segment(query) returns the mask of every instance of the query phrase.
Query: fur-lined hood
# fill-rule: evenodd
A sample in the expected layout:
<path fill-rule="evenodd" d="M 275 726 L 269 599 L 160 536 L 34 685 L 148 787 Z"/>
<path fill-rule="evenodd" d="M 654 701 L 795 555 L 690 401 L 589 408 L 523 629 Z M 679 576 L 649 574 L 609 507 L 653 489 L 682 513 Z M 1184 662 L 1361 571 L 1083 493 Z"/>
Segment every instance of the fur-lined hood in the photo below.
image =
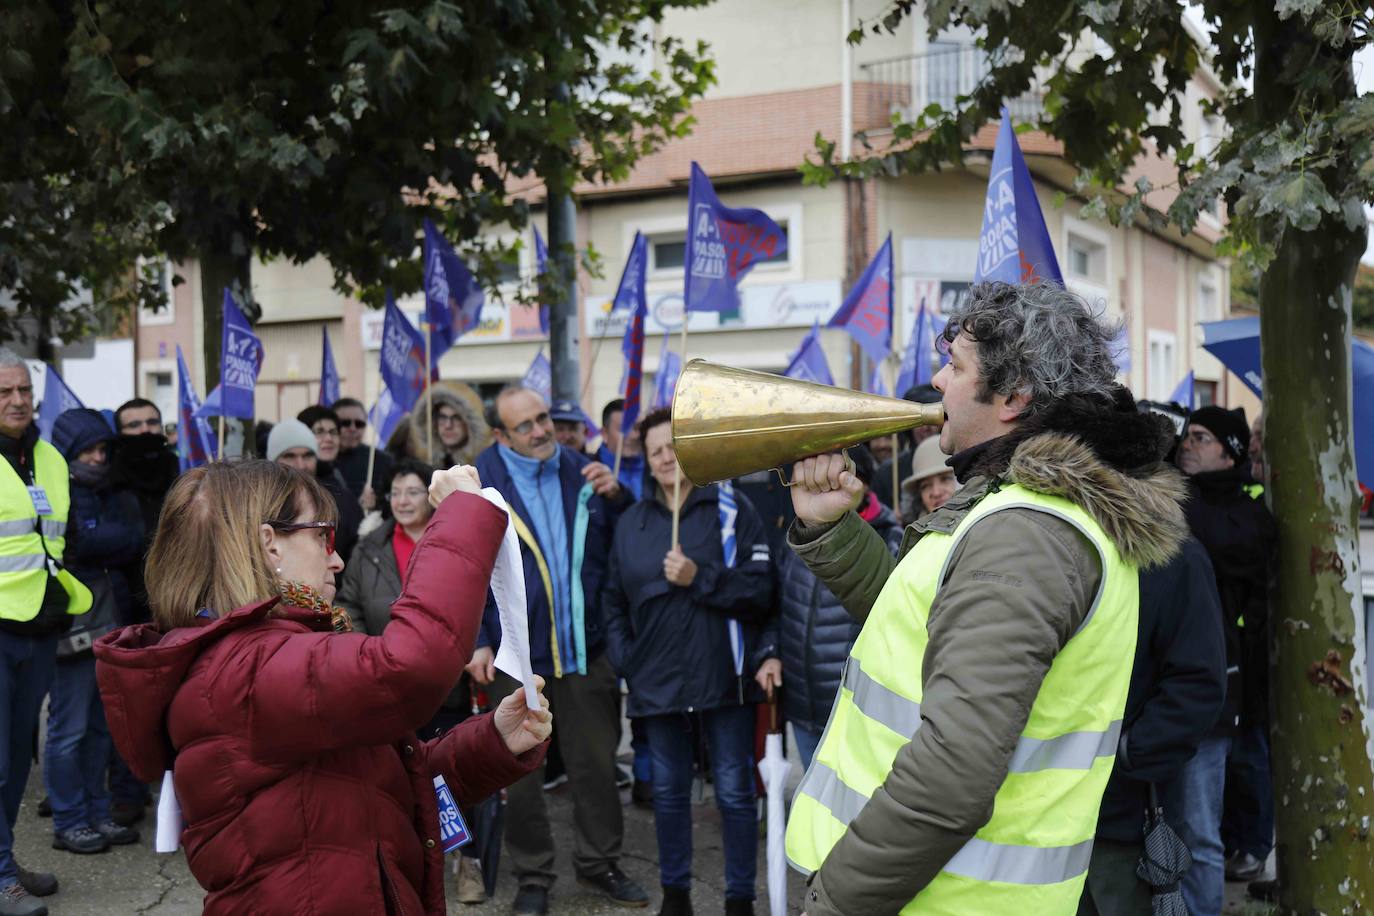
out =
<path fill-rule="evenodd" d="M 491 432 L 483 414 L 480 397 L 469 385 L 455 381 L 444 381 L 432 385 L 429 391 L 418 400 L 409 419 L 420 418 L 418 422 L 408 422 L 405 441 L 406 454 L 434 467 L 474 463 L 477 456 L 493 442 Z M 455 454 L 448 454 L 448 460 L 444 460 L 445 452 L 435 429 L 433 436 L 433 454 L 426 446 L 426 425 L 423 419 L 431 410 L 431 398 L 435 409 L 440 406 L 448 406 L 462 417 L 468 428 L 468 439 Z"/>
<path fill-rule="evenodd" d="M 1129 392 L 1122 387 L 1111 405 L 1100 399 L 1066 398 L 1011 434 L 989 444 L 973 463 L 974 472 L 1023 485 L 1038 492 L 1063 497 L 1084 509 L 1109 536 L 1125 560 L 1142 569 L 1163 565 L 1175 556 L 1189 532 L 1181 504 L 1188 492 L 1184 476 L 1163 461 L 1172 442 L 1172 431 L 1166 420 L 1153 414 L 1137 412 Z"/>

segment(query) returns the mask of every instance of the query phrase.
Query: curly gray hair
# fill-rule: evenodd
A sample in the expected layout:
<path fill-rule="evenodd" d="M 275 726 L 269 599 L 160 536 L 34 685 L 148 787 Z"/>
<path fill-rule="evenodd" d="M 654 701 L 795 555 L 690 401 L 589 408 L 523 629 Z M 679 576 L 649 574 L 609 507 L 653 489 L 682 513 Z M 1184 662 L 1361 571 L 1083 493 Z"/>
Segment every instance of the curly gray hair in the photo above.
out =
<path fill-rule="evenodd" d="M 979 362 L 979 399 L 987 403 L 995 394 L 1006 396 L 1023 391 L 1030 399 L 1020 418 L 1026 420 L 1040 413 L 1056 400 L 1074 394 L 1110 398 L 1117 371 L 1111 345 L 1121 328 L 1100 318 L 1085 299 L 1057 284 L 1042 281 L 1020 286 L 991 281 L 971 287 L 968 298 L 952 314 L 941 336 L 949 344 L 962 332 L 976 343 Z"/>

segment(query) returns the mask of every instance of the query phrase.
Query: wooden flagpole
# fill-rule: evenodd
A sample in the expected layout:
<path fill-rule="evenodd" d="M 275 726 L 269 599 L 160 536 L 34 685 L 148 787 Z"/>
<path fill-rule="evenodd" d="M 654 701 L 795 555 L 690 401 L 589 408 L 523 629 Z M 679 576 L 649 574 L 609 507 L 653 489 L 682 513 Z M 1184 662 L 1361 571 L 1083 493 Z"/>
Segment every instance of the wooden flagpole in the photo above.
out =
<path fill-rule="evenodd" d="M 222 412 L 218 418 L 218 433 L 217 456 L 217 460 L 224 461 L 225 429 L 224 416 Z"/>
<path fill-rule="evenodd" d="M 425 320 L 425 367 L 424 371 L 425 383 L 424 391 L 426 428 L 426 447 L 428 455 L 427 462 L 433 464 L 434 460 L 433 441 L 433 416 L 434 412 L 431 394 L 432 358 L 431 359 L 432 333 L 431 324 Z"/>

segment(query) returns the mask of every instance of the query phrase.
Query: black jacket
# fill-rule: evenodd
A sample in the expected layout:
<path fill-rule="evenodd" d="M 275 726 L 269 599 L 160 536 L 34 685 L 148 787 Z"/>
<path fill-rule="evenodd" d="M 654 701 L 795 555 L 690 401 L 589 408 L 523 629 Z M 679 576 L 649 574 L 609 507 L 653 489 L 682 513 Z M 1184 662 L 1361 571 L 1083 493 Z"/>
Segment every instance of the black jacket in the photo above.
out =
<path fill-rule="evenodd" d="M 343 476 L 331 462 L 317 461 L 316 479 L 334 499 L 338 510 L 338 524 L 336 530 L 336 550 L 342 559 L 347 563 L 358 540 L 358 530 L 363 518 L 362 510 L 357 497 L 348 488 Z"/>
<path fill-rule="evenodd" d="M 758 701 L 762 695 L 753 680 L 752 658 L 763 626 L 772 612 L 772 580 L 768 540 L 758 516 L 745 496 L 737 493 L 736 566 L 726 567 L 722 550 L 717 486 L 694 489 L 680 512 L 680 549 L 699 566 L 693 583 L 686 588 L 670 584 L 663 575 L 663 561 L 671 546 L 672 513 L 657 498 L 645 497 L 625 511 L 616 527 L 602 594 L 609 658 L 629 684 L 626 715 L 634 717 L 725 707 Z M 727 622 L 732 617 L 742 622 L 745 640 L 743 673 L 736 676 Z"/>
<path fill-rule="evenodd" d="M 1104 794 L 1097 829 L 1098 838 L 1133 843 L 1141 841 L 1149 783 L 1163 784 L 1174 778 L 1193 755 L 1220 715 L 1226 693 L 1225 652 L 1219 604 L 1210 563 L 1201 543 L 1190 537 L 1172 562 L 1140 573 L 1140 605 L 1138 638 L 1116 763 Z"/>
<path fill-rule="evenodd" d="M 179 472 L 178 458 L 163 436 L 155 432 L 136 435 L 119 435 L 112 440 L 110 452 L 111 488 L 131 491 L 137 500 L 142 517 L 142 548 L 137 557 L 123 568 L 134 602 L 130 623 L 148 622 L 151 618 L 143 575 L 146 554 L 156 533 L 163 503 Z"/>
<path fill-rule="evenodd" d="M 1228 667 L 1236 670 L 1231 677 L 1226 712 L 1218 728 L 1234 727 L 1236 714 L 1241 726 L 1268 725 L 1268 588 L 1277 536 L 1275 523 L 1263 500 L 1252 496 L 1245 488 L 1252 483 L 1248 463 L 1234 469 L 1196 474 L 1189 478 L 1190 497 L 1184 506 L 1190 529 L 1206 550 L 1213 568 L 1222 611 L 1227 643 Z"/>
<path fill-rule="evenodd" d="M 779 615 L 769 626 L 762 642 L 778 645 L 783 668 L 782 704 L 785 718 L 810 731 L 821 732 L 829 717 L 849 652 L 861 628 L 861 623 L 849 614 L 830 590 L 822 583 L 793 550 L 784 547 L 778 558 L 780 584 L 778 597 Z M 878 503 L 879 514 L 869 522 L 884 540 L 895 557 L 904 532 L 892 510 Z"/>

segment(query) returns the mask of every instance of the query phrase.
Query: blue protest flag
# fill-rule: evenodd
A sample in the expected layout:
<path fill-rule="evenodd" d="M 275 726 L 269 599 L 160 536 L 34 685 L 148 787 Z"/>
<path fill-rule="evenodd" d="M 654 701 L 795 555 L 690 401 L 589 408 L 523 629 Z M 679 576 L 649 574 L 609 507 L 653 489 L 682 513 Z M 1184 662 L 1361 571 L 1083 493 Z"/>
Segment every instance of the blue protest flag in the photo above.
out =
<path fill-rule="evenodd" d="M 546 402 L 551 403 L 552 368 L 548 359 L 541 350 L 535 357 L 528 368 L 522 380 L 523 387 L 539 392 Z"/>
<path fill-rule="evenodd" d="M 204 464 L 213 459 L 216 451 L 216 440 L 208 422 L 200 414 L 200 405 L 189 374 L 181 347 L 177 345 L 176 352 L 179 377 L 177 453 L 181 472 Z"/>
<path fill-rule="evenodd" d="M 624 387 L 624 407 L 621 426 L 622 435 L 628 435 L 639 418 L 642 399 L 641 395 L 647 302 L 645 287 L 647 260 L 647 239 L 637 231 L 611 310 L 629 306 L 632 310 L 622 343 L 622 352 L 626 360 Z"/>
<path fill-rule="evenodd" d="M 478 325 L 485 295 L 474 276 L 429 219 L 424 222 L 424 263 L 425 321 L 429 324 L 431 339 L 431 369 L 436 367 L 442 354 L 452 347 L 462 335 Z"/>
<path fill-rule="evenodd" d="M 377 401 L 369 412 L 369 421 L 376 432 L 376 443 L 386 443 L 399 423 L 406 415 L 407 411 L 394 400 L 388 388 L 383 384 Z"/>
<path fill-rule="evenodd" d="M 223 292 L 222 315 L 222 337 L 220 367 L 220 382 L 209 394 L 197 413 L 201 418 L 211 416 L 252 417 L 255 412 L 255 385 L 264 357 L 263 346 L 226 287 Z"/>
<path fill-rule="evenodd" d="M 931 351 L 933 344 L 931 329 L 932 320 L 926 310 L 923 298 L 914 322 L 910 339 L 902 358 L 894 391 L 899 395 L 917 384 L 929 383 L 931 376 Z"/>
<path fill-rule="evenodd" d="M 707 175 L 693 161 L 689 186 L 689 226 L 685 254 L 686 267 L 684 293 L 685 311 L 732 311 L 739 307 L 737 284 L 758 262 L 780 256 L 787 252 L 787 234 L 761 210 L 745 208 L 733 209 L 721 205 Z"/>
<path fill-rule="evenodd" d="M 892 350 L 893 268 L 891 234 L 887 238 L 827 325 L 834 328 L 841 328 L 848 332 L 872 360 L 880 363 Z"/>
<path fill-rule="evenodd" d="M 39 429 L 41 438 L 50 442 L 53 426 L 59 416 L 67 410 L 84 407 L 82 403 L 64 382 L 56 369 L 49 364 L 45 364 L 46 370 L 43 397 L 36 415 L 35 422 Z"/>
<path fill-rule="evenodd" d="M 793 355 L 783 375 L 790 378 L 814 382 L 833 386 L 834 382 L 820 340 L 820 330 L 817 322 L 803 340 L 797 351 Z"/>
<path fill-rule="evenodd" d="M 996 281 L 1014 284 L 1043 280 L 1064 284 L 1033 184 L 1013 129 L 1008 109 L 1004 105 L 1001 111 L 1001 125 L 993 156 L 979 241 L 979 252 L 973 282 Z"/>
<path fill-rule="evenodd" d="M 322 368 L 319 403 L 328 407 L 332 405 L 341 398 L 341 386 L 340 379 L 333 356 L 327 330 L 322 328 L 323 345 L 322 356 Z"/>
<path fill-rule="evenodd" d="M 1197 408 L 1195 400 L 1195 374 L 1191 370 L 1180 382 L 1170 396 L 1170 401 L 1180 405 L 1191 411 Z"/>
<path fill-rule="evenodd" d="M 382 379 L 392 398 L 402 411 L 410 411 L 424 391 L 426 380 L 424 339 L 399 309 L 388 290 L 386 294 L 385 312 L 380 360 Z"/>
<path fill-rule="evenodd" d="M 675 386 L 681 370 L 681 359 L 679 355 L 669 349 L 667 345 L 668 338 L 665 333 L 663 346 L 660 353 L 659 366 L 656 376 L 654 393 L 651 403 L 651 409 L 658 409 L 671 406 L 675 390 Z"/>
<path fill-rule="evenodd" d="M 864 391 L 873 394 L 888 396 L 888 391 L 883 381 L 881 371 L 882 367 L 881 363 L 875 363 L 871 373 L 864 387 Z"/>
<path fill-rule="evenodd" d="M 548 253 L 546 244 L 537 227 L 532 227 L 536 260 L 536 275 L 541 276 L 547 272 Z M 549 305 L 541 303 L 539 307 L 540 333 L 548 334 L 550 329 L 549 318 Z"/>

